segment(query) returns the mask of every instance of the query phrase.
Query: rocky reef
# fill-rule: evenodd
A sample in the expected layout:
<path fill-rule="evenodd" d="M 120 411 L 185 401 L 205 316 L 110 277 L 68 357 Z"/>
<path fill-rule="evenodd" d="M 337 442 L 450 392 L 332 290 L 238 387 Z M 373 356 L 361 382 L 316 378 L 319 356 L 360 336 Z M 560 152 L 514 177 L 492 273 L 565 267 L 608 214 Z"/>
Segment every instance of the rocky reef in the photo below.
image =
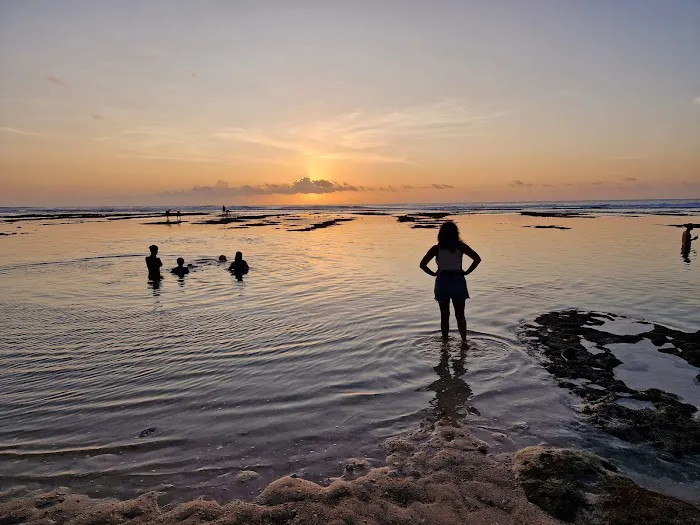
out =
<path fill-rule="evenodd" d="M 643 323 L 640 333 L 612 333 L 601 328 L 608 322 L 633 321 L 606 313 L 566 310 L 544 314 L 521 327 L 520 338 L 534 352 L 541 356 L 545 368 L 556 377 L 559 385 L 568 389 L 583 399 L 582 411 L 594 425 L 619 438 L 634 443 L 647 443 L 657 448 L 661 456 L 667 459 L 700 452 L 700 422 L 696 417 L 697 407 L 682 401 L 678 395 L 655 388 L 639 390 L 630 387 L 615 375 L 615 368 L 622 364 L 608 346 L 622 343 L 633 344 L 648 340 L 660 352 L 676 355 L 695 367 L 700 365 L 700 333 L 688 333 L 651 323 Z M 625 406 L 635 402 L 644 408 Z"/>

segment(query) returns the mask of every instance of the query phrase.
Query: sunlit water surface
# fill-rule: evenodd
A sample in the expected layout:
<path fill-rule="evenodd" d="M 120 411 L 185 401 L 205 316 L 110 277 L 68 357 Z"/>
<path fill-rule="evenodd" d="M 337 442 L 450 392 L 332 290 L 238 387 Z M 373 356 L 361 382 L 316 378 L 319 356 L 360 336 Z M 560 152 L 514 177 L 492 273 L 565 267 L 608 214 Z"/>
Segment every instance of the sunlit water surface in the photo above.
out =
<path fill-rule="evenodd" d="M 25 234 L 0 238 L 0 489 L 66 486 L 92 494 L 129 497 L 153 488 L 165 491 L 165 499 L 178 500 L 207 494 L 221 500 L 252 497 L 273 478 L 292 472 L 319 481 L 339 474 L 347 458 L 365 456 L 380 464 L 384 439 L 442 413 L 465 419 L 498 452 L 533 444 L 585 447 L 617 460 L 627 473 L 647 486 L 696 501 L 700 492 L 698 457 L 671 463 L 651 460 L 647 450 L 607 436 L 590 427 L 576 410 L 580 400 L 559 387 L 517 340 L 516 327 L 544 312 L 566 307 L 612 312 L 685 330 L 697 330 L 700 323 L 698 258 L 694 251 L 688 263 L 679 256 L 681 230 L 667 227 L 690 219 L 660 216 L 547 219 L 507 214 L 456 216 L 464 238 L 483 258 L 483 264 L 469 279 L 468 323 L 470 347 L 461 361 L 456 339 L 451 346 L 452 360 L 441 365 L 438 310 L 432 298 L 432 279 L 418 270 L 419 259 L 435 241 L 436 230 L 413 229 L 389 216 L 365 216 L 325 229 L 294 233 L 271 226 L 244 229 L 197 224 L 198 218 L 173 226 L 146 224 L 150 220 L 62 223 L 20 223 Z M 197 266 L 183 281 L 167 273 L 159 288 L 147 283 L 143 258 L 151 242 L 159 245 L 166 270 L 180 255 Z M 222 253 L 231 258 L 236 250 L 243 251 L 252 271 L 239 283 L 214 259 Z M 242 469 L 256 470 L 262 478 L 242 485 L 232 479 Z M 572 230 L 522 228 L 534 224 L 561 224 Z"/>

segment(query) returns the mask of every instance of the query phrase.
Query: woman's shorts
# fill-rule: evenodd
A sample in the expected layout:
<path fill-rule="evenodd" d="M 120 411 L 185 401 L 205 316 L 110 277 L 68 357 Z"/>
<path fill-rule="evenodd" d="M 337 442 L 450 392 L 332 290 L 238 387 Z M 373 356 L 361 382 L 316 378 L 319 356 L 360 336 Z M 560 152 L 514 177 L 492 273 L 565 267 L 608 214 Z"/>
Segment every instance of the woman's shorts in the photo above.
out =
<path fill-rule="evenodd" d="M 434 290 L 435 294 L 435 300 L 439 302 L 453 300 L 463 301 L 469 298 L 465 276 L 457 273 L 451 274 L 444 273 L 438 275 L 435 280 L 435 286 Z"/>

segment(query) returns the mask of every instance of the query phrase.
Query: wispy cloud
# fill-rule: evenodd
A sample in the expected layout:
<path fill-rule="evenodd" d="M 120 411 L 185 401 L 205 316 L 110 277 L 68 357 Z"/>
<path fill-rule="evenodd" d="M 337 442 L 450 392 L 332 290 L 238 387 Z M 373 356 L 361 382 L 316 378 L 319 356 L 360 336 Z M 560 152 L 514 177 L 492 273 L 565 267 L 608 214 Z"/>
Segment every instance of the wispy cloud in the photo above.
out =
<path fill-rule="evenodd" d="M 630 155 L 632 156 L 627 156 L 611 157 L 606 160 L 617 162 L 631 162 L 643 160 L 647 159 L 648 157 L 644 155 Z"/>
<path fill-rule="evenodd" d="M 700 107 L 700 96 L 696 97 L 693 101 L 694 106 L 695 105 L 699 105 Z"/>
<path fill-rule="evenodd" d="M 24 131 L 14 128 L 10 127 L 0 127 L 0 132 L 8 133 L 27 136 L 38 136 L 41 134 L 37 133 Z"/>
<path fill-rule="evenodd" d="M 624 180 L 628 182 L 633 182 L 637 180 L 635 177 L 624 177 Z"/>
<path fill-rule="evenodd" d="M 532 183 L 528 183 L 520 180 L 513 180 L 510 185 L 512 187 L 521 187 L 519 188 L 526 187 L 532 187 L 533 185 Z"/>
<path fill-rule="evenodd" d="M 105 117 L 99 114 L 95 113 L 90 116 L 95 120 L 105 120 Z"/>
<path fill-rule="evenodd" d="M 65 87 L 71 87 L 71 86 L 56 76 L 51 75 L 46 77 L 47 82 L 48 82 L 54 85 Z"/>
<path fill-rule="evenodd" d="M 364 110 L 337 115 L 331 118 L 300 125 L 278 126 L 272 129 L 226 128 L 214 134 L 215 139 L 243 142 L 286 151 L 307 157 L 326 159 L 340 159 L 359 162 L 381 162 L 410 163 L 409 155 L 401 139 L 469 135 L 474 135 L 473 127 L 507 116 L 511 111 L 497 110 L 487 105 L 469 107 L 460 101 L 450 100 L 436 103 L 403 107 L 386 110 Z"/>

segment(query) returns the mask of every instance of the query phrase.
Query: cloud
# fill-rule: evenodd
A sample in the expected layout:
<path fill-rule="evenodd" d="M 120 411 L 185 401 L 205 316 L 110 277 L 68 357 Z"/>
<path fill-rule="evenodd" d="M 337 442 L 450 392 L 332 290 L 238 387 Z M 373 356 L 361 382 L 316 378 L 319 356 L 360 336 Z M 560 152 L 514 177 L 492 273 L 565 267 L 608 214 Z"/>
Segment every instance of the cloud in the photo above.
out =
<path fill-rule="evenodd" d="M 513 180 L 511 184 L 509 185 L 512 187 L 530 187 L 534 185 L 531 183 L 527 183 L 520 180 Z"/>
<path fill-rule="evenodd" d="M 160 197 L 180 198 L 196 196 L 201 197 L 244 197 L 274 195 L 325 194 L 343 192 L 364 192 L 368 191 L 383 192 L 397 192 L 400 188 L 391 185 L 375 187 L 370 187 L 336 182 L 324 179 L 313 180 L 307 176 L 290 183 L 282 184 L 274 184 L 246 185 L 231 186 L 227 181 L 220 180 L 215 185 L 197 185 L 188 190 L 178 190 L 159 193 Z M 455 188 L 447 184 L 432 184 L 427 186 L 415 187 L 405 185 L 401 188 L 414 190 L 429 189 L 443 190 Z"/>
<path fill-rule="evenodd" d="M 363 191 L 364 187 L 351 185 L 346 183 L 338 183 L 324 179 L 312 180 L 307 176 L 291 183 L 285 184 L 272 184 L 231 186 L 225 181 L 221 180 L 212 186 L 206 186 L 198 185 L 189 190 L 165 192 L 159 195 L 168 196 L 208 195 L 219 197 L 274 195 L 321 194 L 340 192 L 352 192 Z"/>
<path fill-rule="evenodd" d="M 93 119 L 98 120 L 105 120 L 105 117 L 99 114 L 96 113 L 91 115 Z"/>
<path fill-rule="evenodd" d="M 293 126 L 280 126 L 270 129 L 225 128 L 214 134 L 214 139 L 237 141 L 290 152 L 308 157 L 327 159 L 338 159 L 361 162 L 382 162 L 405 163 L 410 162 L 405 151 L 398 151 L 398 143 L 407 138 L 424 139 L 448 136 L 474 136 L 474 127 L 500 118 L 512 112 L 494 109 L 487 105 L 469 107 L 457 100 L 446 100 L 441 102 L 388 109 L 361 110 L 337 115 L 327 119 Z"/>
<path fill-rule="evenodd" d="M 543 187 L 547 187 L 549 188 L 554 186 L 551 184 L 546 183 L 542 184 Z"/>
<path fill-rule="evenodd" d="M 644 159 L 648 158 L 647 156 L 643 155 L 639 155 L 635 156 L 627 156 L 611 157 L 606 160 L 620 162 L 627 162 L 644 160 Z"/>
<path fill-rule="evenodd" d="M 38 133 L 23 131 L 15 128 L 9 127 L 0 127 L 0 132 L 8 133 L 27 136 L 39 136 L 39 134 Z"/>
<path fill-rule="evenodd" d="M 590 183 L 592 185 L 602 185 L 603 183 L 603 181 L 595 181 Z"/>
<path fill-rule="evenodd" d="M 633 182 L 637 180 L 635 177 L 624 177 L 625 182 L 626 181 Z"/>
<path fill-rule="evenodd" d="M 700 107 L 700 96 L 696 97 L 693 101 L 694 106 L 695 105 L 699 105 Z"/>
<path fill-rule="evenodd" d="M 67 87 L 71 87 L 71 86 L 62 80 L 52 75 L 46 77 L 46 80 L 50 83 L 59 86 Z"/>
<path fill-rule="evenodd" d="M 194 72 L 192 72 L 191 75 L 192 78 L 198 78 L 198 75 Z"/>

